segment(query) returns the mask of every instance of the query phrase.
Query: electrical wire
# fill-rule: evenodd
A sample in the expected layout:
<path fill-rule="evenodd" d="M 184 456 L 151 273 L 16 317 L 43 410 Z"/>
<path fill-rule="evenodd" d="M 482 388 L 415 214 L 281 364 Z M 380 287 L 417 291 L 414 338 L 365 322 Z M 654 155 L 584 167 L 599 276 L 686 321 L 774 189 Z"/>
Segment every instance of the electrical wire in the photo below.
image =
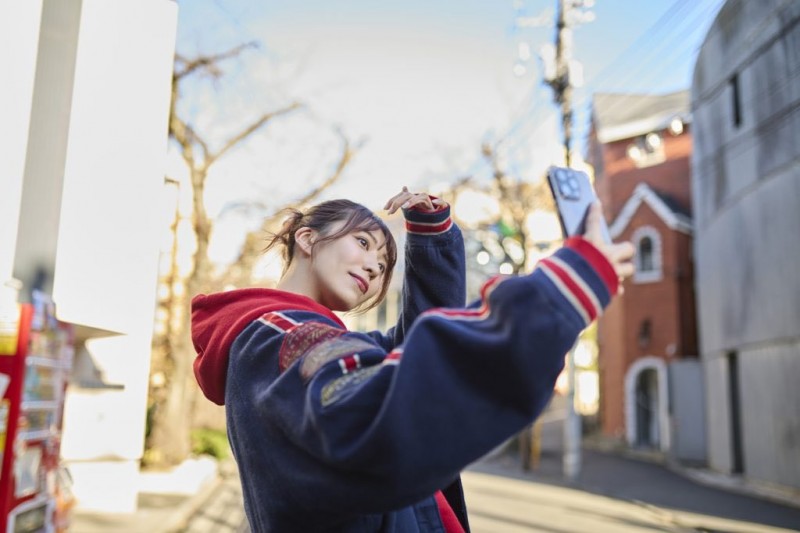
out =
<path fill-rule="evenodd" d="M 599 85 L 601 81 L 609 78 L 629 61 L 640 55 L 638 65 L 648 65 L 657 58 L 664 67 L 671 67 L 683 62 L 686 53 L 691 53 L 690 57 L 696 57 L 699 46 L 691 50 L 694 40 L 686 38 L 708 28 L 697 27 L 700 22 L 710 19 L 720 8 L 722 0 L 705 5 L 689 0 L 676 0 L 675 4 L 653 25 L 619 55 L 617 59 L 592 78 L 581 92 L 573 109 L 576 118 L 588 118 L 583 116 L 584 108 L 589 104 L 592 93 L 590 89 Z M 535 138 L 547 122 L 537 124 L 531 119 L 534 113 L 519 118 L 519 123 L 512 124 L 511 131 L 515 132 L 514 141 L 508 143 L 509 159 L 513 159 L 519 150 L 524 149 L 529 138 Z M 638 69 L 628 69 L 621 81 L 626 82 L 633 80 L 628 89 L 638 89 L 656 81 L 663 71 L 639 67 Z M 645 49 L 645 54 L 641 54 L 641 43 L 652 42 L 660 34 L 664 34 L 655 45 Z M 573 138 L 577 140 L 584 129 L 580 126 L 575 128 Z M 542 111 L 535 109 L 536 117 L 540 116 Z M 673 23 L 674 18 L 680 20 L 677 26 Z M 556 111 L 550 105 L 552 114 Z M 663 55 L 668 50 L 666 59 Z"/>
<path fill-rule="evenodd" d="M 680 15 L 682 16 L 687 7 L 691 10 L 698 5 L 694 0 L 676 0 L 675 4 L 636 40 L 618 55 L 616 60 L 611 63 L 589 81 L 586 85 L 589 86 L 596 84 L 614 74 L 616 69 L 623 68 L 629 56 L 638 54 L 642 49 L 641 44 L 656 39 L 662 28 L 669 28 L 672 23 L 672 19 Z M 512 132 L 516 132 L 524 122 L 531 124 L 532 120 L 525 116 L 520 116 L 510 129 Z M 624 71 L 631 75 L 635 75 L 637 71 L 628 69 Z M 663 39 L 657 42 L 663 43 L 665 42 L 670 43 L 674 39 Z M 522 136 L 528 136 L 531 132 L 525 132 Z M 638 62 L 642 64 L 643 60 Z"/>

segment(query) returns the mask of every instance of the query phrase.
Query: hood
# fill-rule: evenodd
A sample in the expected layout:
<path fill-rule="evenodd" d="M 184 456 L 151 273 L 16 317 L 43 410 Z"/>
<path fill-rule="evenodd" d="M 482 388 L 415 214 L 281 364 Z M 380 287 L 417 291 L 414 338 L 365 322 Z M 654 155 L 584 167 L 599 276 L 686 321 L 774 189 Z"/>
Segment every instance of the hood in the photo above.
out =
<path fill-rule="evenodd" d="M 299 310 L 314 312 L 326 316 L 346 329 L 340 319 L 330 310 L 310 298 L 292 293 L 273 289 L 249 288 L 204 295 L 196 295 L 192 301 L 191 334 L 197 356 L 193 365 L 195 377 L 206 398 L 219 405 L 224 405 L 225 387 L 230 347 L 238 335 L 253 321 L 267 312 Z"/>

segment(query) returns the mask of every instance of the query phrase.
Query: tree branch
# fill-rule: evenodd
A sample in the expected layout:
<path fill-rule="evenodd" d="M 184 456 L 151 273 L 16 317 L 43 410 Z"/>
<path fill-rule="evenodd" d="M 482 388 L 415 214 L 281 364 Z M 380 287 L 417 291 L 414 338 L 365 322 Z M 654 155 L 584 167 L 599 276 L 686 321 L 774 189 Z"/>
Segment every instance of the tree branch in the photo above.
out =
<path fill-rule="evenodd" d="M 227 141 L 216 153 L 208 154 L 206 160 L 209 165 L 214 161 L 218 159 L 229 150 L 255 132 L 270 120 L 276 117 L 290 112 L 302 106 L 301 103 L 294 102 L 282 109 L 264 114 L 257 120 Z"/>
<path fill-rule="evenodd" d="M 335 129 L 343 144 L 342 156 L 332 174 L 318 186 L 296 201 L 294 205 L 302 205 L 311 201 L 322 192 L 329 187 L 340 178 L 344 170 L 351 161 L 353 157 L 363 145 L 365 141 L 363 139 L 357 142 L 355 146 L 351 147 L 349 140 L 339 128 Z"/>
<path fill-rule="evenodd" d="M 218 67 L 217 63 L 239 55 L 244 50 L 248 48 L 258 48 L 259 44 L 254 41 L 241 44 L 227 51 L 217 54 L 209 56 L 199 56 L 191 60 L 177 53 L 175 55 L 175 62 L 183 64 L 183 69 L 179 71 L 176 69 L 173 75 L 174 80 L 178 81 L 198 70 L 203 69 L 207 71 L 212 77 L 217 78 L 221 76 L 221 72 Z"/>

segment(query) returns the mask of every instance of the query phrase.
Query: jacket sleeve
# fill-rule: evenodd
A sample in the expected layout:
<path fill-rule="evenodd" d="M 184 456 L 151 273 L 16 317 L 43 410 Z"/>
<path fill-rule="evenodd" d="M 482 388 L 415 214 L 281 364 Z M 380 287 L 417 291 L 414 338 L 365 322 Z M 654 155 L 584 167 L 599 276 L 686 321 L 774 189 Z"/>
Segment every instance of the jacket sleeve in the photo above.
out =
<path fill-rule="evenodd" d="M 416 502 L 449 484 L 461 470 L 531 422 L 545 407 L 568 351 L 581 331 L 600 314 L 618 288 L 613 268 L 586 240 L 574 239 L 526 276 L 494 279 L 484 286 L 481 299 L 468 309 L 438 308 L 423 313 L 407 333 L 404 344 L 387 354 L 364 334 L 308 329 L 303 337 L 314 336 L 320 342 L 300 345 L 298 358 L 269 388 L 258 395 L 256 411 L 298 447 L 311 456 L 324 474 L 313 476 L 317 489 L 323 478 L 330 485 L 325 502 L 306 502 L 311 506 L 345 506 L 363 512 L 379 512 Z M 281 342 L 293 344 L 290 331 Z M 312 323 L 303 323 L 298 328 L 313 328 Z"/>
<path fill-rule="evenodd" d="M 368 334 L 385 348 L 390 349 L 402 343 L 408 330 L 421 313 L 433 308 L 444 307 L 464 307 L 466 290 L 465 255 L 463 237 L 459 227 L 452 221 L 450 205 L 444 205 L 435 211 L 427 212 L 414 209 L 404 209 L 406 236 L 404 255 L 404 274 L 400 315 L 397 324 L 385 334 L 377 331 Z"/>

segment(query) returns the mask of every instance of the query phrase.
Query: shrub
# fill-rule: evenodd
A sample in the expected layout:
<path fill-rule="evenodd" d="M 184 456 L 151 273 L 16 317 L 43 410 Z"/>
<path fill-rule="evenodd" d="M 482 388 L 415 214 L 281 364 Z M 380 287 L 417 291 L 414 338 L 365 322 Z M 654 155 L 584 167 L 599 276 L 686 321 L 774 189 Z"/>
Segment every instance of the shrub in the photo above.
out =
<path fill-rule="evenodd" d="M 197 455 L 209 455 L 218 459 L 226 459 L 231 455 L 226 433 L 224 431 L 205 428 L 192 429 L 191 436 L 192 452 Z"/>

